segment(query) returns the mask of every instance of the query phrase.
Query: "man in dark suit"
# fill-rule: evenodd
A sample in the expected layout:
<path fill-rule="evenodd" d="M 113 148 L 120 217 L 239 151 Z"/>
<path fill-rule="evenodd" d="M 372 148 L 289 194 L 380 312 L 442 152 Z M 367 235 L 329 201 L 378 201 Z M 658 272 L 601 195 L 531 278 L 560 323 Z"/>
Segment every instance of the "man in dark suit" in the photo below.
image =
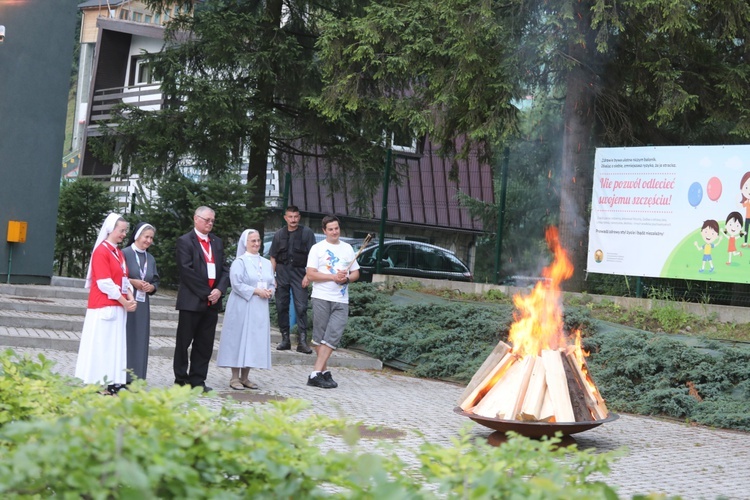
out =
<path fill-rule="evenodd" d="M 221 306 L 221 297 L 226 291 L 229 284 L 229 269 L 225 262 L 222 240 L 211 233 L 215 220 L 215 213 L 211 208 L 203 206 L 196 209 L 193 219 L 195 229 L 178 238 L 176 244 L 176 257 L 180 280 L 176 304 L 176 308 L 179 312 L 174 361 L 175 384 L 202 387 L 205 393 L 213 389 L 205 385 L 209 363 L 212 356 L 216 327 Z M 188 359 L 188 349 L 192 343 L 192 350 Z"/>

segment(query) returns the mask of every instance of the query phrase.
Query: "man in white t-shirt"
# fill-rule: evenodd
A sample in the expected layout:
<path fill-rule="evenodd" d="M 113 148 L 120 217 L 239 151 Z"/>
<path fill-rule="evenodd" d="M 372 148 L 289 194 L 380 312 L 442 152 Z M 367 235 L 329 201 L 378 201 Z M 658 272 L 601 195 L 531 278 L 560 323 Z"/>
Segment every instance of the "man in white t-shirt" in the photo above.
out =
<path fill-rule="evenodd" d="M 355 259 L 355 252 L 348 243 L 340 241 L 340 226 L 337 216 L 330 215 L 323 218 L 322 227 L 326 239 L 314 245 L 308 256 L 306 276 L 309 281 L 313 283 L 312 299 L 313 321 L 313 332 L 312 345 L 318 355 L 313 370 L 307 381 L 307 385 L 322 388 L 334 388 L 338 386 L 327 367 L 327 362 L 333 352 L 338 346 L 348 320 L 349 284 L 359 279 L 359 266 Z"/>

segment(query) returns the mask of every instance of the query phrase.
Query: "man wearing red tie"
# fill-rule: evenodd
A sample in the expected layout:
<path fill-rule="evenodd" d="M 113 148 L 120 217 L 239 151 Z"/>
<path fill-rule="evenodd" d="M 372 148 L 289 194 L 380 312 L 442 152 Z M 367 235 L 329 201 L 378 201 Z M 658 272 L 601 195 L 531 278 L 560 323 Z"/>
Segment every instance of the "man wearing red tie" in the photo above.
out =
<path fill-rule="evenodd" d="M 175 384 L 202 387 L 204 392 L 209 392 L 211 388 L 205 385 L 209 363 L 212 356 L 216 327 L 221 306 L 221 297 L 225 293 L 229 283 L 229 269 L 225 262 L 222 240 L 211 233 L 215 220 L 215 213 L 211 208 L 203 206 L 196 209 L 193 219 L 194 229 L 176 240 L 176 257 L 180 280 L 176 304 L 176 308 L 179 312 L 174 359 Z M 188 351 L 192 343 L 192 350 L 188 359 Z"/>

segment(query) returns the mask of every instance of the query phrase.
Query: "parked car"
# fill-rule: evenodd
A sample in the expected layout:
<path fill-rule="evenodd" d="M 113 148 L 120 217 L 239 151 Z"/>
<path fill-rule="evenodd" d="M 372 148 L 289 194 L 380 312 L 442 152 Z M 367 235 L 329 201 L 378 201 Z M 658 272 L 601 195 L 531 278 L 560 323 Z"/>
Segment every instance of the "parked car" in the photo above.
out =
<path fill-rule="evenodd" d="M 455 254 L 446 249 L 430 244 L 405 240 L 391 240 L 383 242 L 383 254 L 381 260 L 381 273 L 393 275 L 435 279 L 444 279 L 456 281 L 473 281 L 471 271 Z M 379 248 L 376 242 L 362 251 L 358 259 L 360 267 L 360 281 L 372 281 L 372 276 L 375 272 Z"/>

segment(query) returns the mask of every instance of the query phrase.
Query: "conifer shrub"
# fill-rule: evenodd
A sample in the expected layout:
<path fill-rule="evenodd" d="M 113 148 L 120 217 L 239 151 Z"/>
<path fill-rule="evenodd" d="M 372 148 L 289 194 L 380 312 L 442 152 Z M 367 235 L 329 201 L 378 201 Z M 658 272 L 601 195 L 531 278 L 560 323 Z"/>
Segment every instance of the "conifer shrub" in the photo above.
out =
<path fill-rule="evenodd" d="M 733 346 L 712 341 L 707 342 L 705 347 L 695 347 L 667 335 L 625 330 L 611 330 L 593 335 L 585 340 L 584 346 L 591 351 L 588 363 L 595 380 L 610 409 L 645 415 L 661 415 L 688 420 L 706 425 L 750 431 L 750 349 L 740 345 Z"/>
<path fill-rule="evenodd" d="M 591 352 L 588 362 L 592 375 L 611 411 L 666 416 L 717 427 L 750 430 L 750 348 L 742 344 L 732 345 L 709 340 L 696 344 L 668 335 L 614 328 L 599 329 L 585 305 L 565 308 L 564 325 L 568 331 L 581 330 L 584 338 L 584 347 Z M 383 361 L 394 360 L 411 364 L 410 372 L 418 376 L 452 379 L 466 384 L 499 341 L 507 341 L 508 330 L 513 321 L 513 306 L 506 303 L 492 304 L 460 302 L 395 304 L 389 298 L 393 288 L 367 288 L 367 302 L 358 303 L 359 294 L 353 288 L 350 298 L 358 315 L 351 317 L 342 341 L 342 345 L 358 345 Z M 675 318 L 669 312 L 664 317 Z"/>

